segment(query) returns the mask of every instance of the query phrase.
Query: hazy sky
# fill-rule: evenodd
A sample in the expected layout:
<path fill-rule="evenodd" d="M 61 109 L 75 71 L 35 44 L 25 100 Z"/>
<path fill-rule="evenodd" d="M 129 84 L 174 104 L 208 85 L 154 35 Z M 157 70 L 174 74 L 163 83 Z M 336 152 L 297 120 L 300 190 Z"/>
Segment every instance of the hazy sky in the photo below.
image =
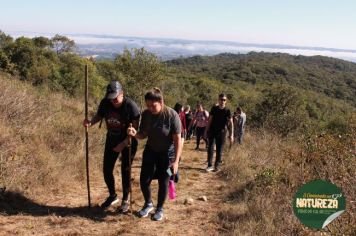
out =
<path fill-rule="evenodd" d="M 130 36 L 157 37 L 208 40 L 216 40 L 233 41 L 249 43 L 267 43 L 356 49 L 356 0 L 199 0 L 76 0 L 0 0 L 0 30 L 11 34 L 11 31 L 44 32 L 51 33 L 85 33 Z"/>

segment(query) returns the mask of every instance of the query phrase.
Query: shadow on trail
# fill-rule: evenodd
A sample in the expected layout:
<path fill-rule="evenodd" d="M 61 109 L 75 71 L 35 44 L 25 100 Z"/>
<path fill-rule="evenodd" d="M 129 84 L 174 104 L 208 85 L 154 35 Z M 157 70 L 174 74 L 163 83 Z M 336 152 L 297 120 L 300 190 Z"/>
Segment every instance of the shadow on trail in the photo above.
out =
<path fill-rule="evenodd" d="M 19 215 L 44 216 L 55 215 L 64 217 L 67 216 L 77 216 L 86 218 L 91 220 L 96 221 L 102 222 L 107 215 L 113 215 L 118 213 L 112 212 L 106 212 L 97 207 L 88 208 L 87 206 L 74 207 L 56 206 L 48 206 L 40 204 L 24 196 L 20 193 L 8 191 L 1 194 L 0 203 L 0 214 L 11 215 Z"/>

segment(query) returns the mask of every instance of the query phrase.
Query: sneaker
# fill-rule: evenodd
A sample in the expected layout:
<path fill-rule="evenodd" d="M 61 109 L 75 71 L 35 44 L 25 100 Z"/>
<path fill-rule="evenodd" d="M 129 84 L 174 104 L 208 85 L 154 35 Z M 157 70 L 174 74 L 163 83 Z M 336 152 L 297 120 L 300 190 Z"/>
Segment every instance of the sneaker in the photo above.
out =
<path fill-rule="evenodd" d="M 213 171 L 215 172 L 219 172 L 220 171 L 220 167 L 218 166 L 216 166 Z"/>
<path fill-rule="evenodd" d="M 208 166 L 206 170 L 208 172 L 210 172 L 214 170 L 214 167 L 212 166 Z"/>
<path fill-rule="evenodd" d="M 121 206 L 119 208 L 119 212 L 123 213 L 127 213 L 129 211 L 130 207 L 130 205 L 129 200 L 122 200 Z"/>
<path fill-rule="evenodd" d="M 162 208 L 158 208 L 155 213 L 152 217 L 152 220 L 157 221 L 161 221 L 163 218 L 163 210 Z"/>
<path fill-rule="evenodd" d="M 143 217 L 142 218 L 149 216 L 147 215 L 154 210 L 153 203 L 151 202 L 152 203 L 145 204 L 143 208 L 139 211 L 139 217 Z"/>
<path fill-rule="evenodd" d="M 106 199 L 104 203 L 102 203 L 100 207 L 103 209 L 106 209 L 112 205 L 118 203 L 119 199 L 118 201 L 117 194 L 113 195 L 111 195 Z"/>

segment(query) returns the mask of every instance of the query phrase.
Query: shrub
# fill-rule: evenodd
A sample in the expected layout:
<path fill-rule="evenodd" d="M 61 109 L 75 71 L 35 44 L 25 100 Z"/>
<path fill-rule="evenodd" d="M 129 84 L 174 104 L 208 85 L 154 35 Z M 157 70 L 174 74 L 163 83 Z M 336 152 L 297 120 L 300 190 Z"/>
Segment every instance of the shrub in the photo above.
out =
<path fill-rule="evenodd" d="M 258 127 L 264 127 L 271 131 L 278 133 L 285 137 L 289 134 L 298 131 L 302 124 L 307 122 L 308 118 L 309 118 L 305 109 L 304 102 L 301 95 L 298 91 L 288 86 L 283 85 L 273 87 L 264 91 L 262 101 L 256 105 L 255 110 L 252 114 L 251 119 L 251 123 Z"/>

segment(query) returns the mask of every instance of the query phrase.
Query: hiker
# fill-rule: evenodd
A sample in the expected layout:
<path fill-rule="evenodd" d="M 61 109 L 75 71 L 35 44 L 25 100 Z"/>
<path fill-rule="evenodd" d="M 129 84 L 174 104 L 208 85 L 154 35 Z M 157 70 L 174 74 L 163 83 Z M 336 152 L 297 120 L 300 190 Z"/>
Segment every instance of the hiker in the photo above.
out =
<path fill-rule="evenodd" d="M 182 145 L 184 144 L 184 140 L 187 132 L 186 125 L 186 118 L 185 113 L 183 109 L 183 105 L 179 103 L 176 103 L 174 107 L 174 109 L 177 113 L 179 116 L 181 123 L 181 131 Z"/>
<path fill-rule="evenodd" d="M 84 120 L 83 125 L 89 127 L 97 123 L 103 119 L 105 119 L 107 130 L 103 166 L 104 179 L 109 192 L 109 197 L 99 206 L 103 209 L 106 209 L 119 201 L 115 189 L 115 182 L 113 172 L 114 167 L 120 153 L 121 153 L 121 169 L 122 187 L 123 193 L 121 205 L 118 210 L 124 213 L 129 211 L 129 202 L 128 200 L 130 188 L 130 165 L 132 162 L 136 152 L 138 143 L 136 139 L 132 138 L 131 149 L 131 163 L 129 163 L 129 154 L 127 130 L 131 122 L 136 129 L 139 125 L 140 111 L 136 103 L 129 98 L 125 96 L 121 84 L 117 81 L 112 81 L 107 87 L 106 96 L 101 101 L 96 114 L 89 120 Z"/>
<path fill-rule="evenodd" d="M 230 143 L 233 144 L 233 125 L 232 116 L 230 110 L 226 106 L 227 100 L 227 96 L 223 93 L 219 95 L 219 99 L 218 104 L 214 105 L 211 109 L 208 124 L 205 130 L 204 136 L 208 138 L 208 163 L 207 172 L 215 171 L 219 171 L 222 160 L 222 153 L 223 145 L 225 140 L 226 132 L 226 128 L 228 126 Z M 216 158 L 215 163 L 213 168 L 212 161 L 214 153 L 214 142 L 216 145 Z"/>
<path fill-rule="evenodd" d="M 205 130 L 208 123 L 209 117 L 209 113 L 205 110 L 203 108 L 202 104 L 197 104 L 196 112 L 193 119 L 191 123 L 191 126 L 196 126 L 196 146 L 195 150 L 199 150 L 199 148 L 201 137 L 205 141 L 206 145 L 206 149 L 208 146 L 208 142 L 206 138 L 204 136 Z"/>
<path fill-rule="evenodd" d="M 187 132 L 186 136 L 186 140 L 190 140 L 192 135 L 192 126 L 190 125 L 193 119 L 193 115 L 189 105 L 186 105 L 184 109 L 186 121 Z"/>
<path fill-rule="evenodd" d="M 152 201 L 150 185 L 153 178 L 158 178 L 158 194 L 156 210 L 151 219 L 158 221 L 163 220 L 163 206 L 167 196 L 170 176 L 176 174 L 178 170 L 179 159 L 182 150 L 181 127 L 181 122 L 178 114 L 171 108 L 165 105 L 163 100 L 163 96 L 161 92 L 158 88 L 154 88 L 145 94 L 145 100 L 147 108 L 142 114 L 141 124 L 138 133 L 134 127 L 127 129 L 129 135 L 138 139 L 143 139 L 147 137 L 147 142 L 143 152 L 140 180 L 141 189 L 145 200 L 145 204 L 138 214 L 141 217 L 146 217 L 155 209 Z M 175 160 L 170 163 L 170 159 Z"/>
<path fill-rule="evenodd" d="M 193 123 L 191 126 L 191 128 L 192 136 L 196 136 L 196 123 L 191 122 Z M 196 113 L 198 110 L 196 109 L 195 108 L 192 112 L 192 117 L 195 117 Z"/>
<path fill-rule="evenodd" d="M 185 138 L 187 133 L 186 124 L 186 118 L 184 110 L 183 105 L 179 103 L 176 103 L 174 107 L 174 109 L 177 113 L 179 116 L 181 123 L 181 149 L 183 149 L 184 143 Z M 176 183 L 178 183 L 180 175 L 179 174 L 179 170 L 176 174 L 171 176 L 170 179 L 171 180 L 172 180 Z M 179 159 L 181 162 L 182 158 L 181 155 Z M 171 163 L 173 160 L 174 159 L 170 159 Z"/>
<path fill-rule="evenodd" d="M 236 143 L 242 144 L 242 140 L 244 135 L 246 119 L 246 114 L 242 111 L 241 107 L 237 107 L 233 117 L 234 129 L 234 139 Z"/>

